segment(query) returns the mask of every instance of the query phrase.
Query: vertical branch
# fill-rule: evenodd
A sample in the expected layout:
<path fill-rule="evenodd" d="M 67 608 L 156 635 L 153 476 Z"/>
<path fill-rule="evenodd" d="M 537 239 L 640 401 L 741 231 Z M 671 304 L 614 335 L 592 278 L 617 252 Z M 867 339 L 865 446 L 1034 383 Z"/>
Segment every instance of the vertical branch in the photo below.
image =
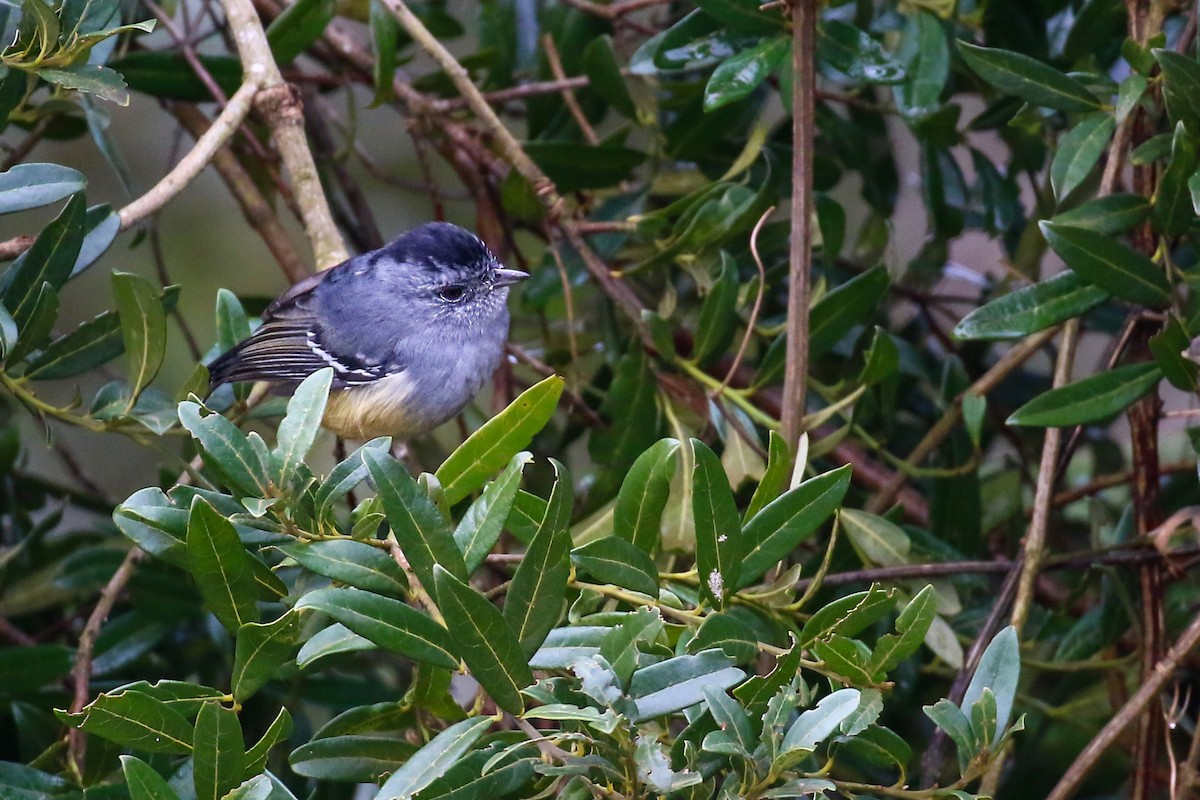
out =
<path fill-rule="evenodd" d="M 792 191 L 786 355 L 781 424 L 784 438 L 790 446 L 798 440 L 806 406 L 806 386 L 808 374 L 810 281 L 812 239 L 810 202 L 813 184 L 813 156 L 815 113 L 815 34 L 817 7 L 815 0 L 792 0 L 792 50 L 793 90 L 792 98 L 793 144 Z"/>
<path fill-rule="evenodd" d="M 332 217 L 312 154 L 305 137 L 303 113 L 297 94 L 284 80 L 273 58 L 260 20 L 250 0 L 223 0 L 228 25 L 234 36 L 247 80 L 257 81 L 261 87 L 255 98 L 255 106 L 268 125 L 292 183 L 293 191 L 319 268 L 327 268 L 345 260 L 348 254 Z"/>

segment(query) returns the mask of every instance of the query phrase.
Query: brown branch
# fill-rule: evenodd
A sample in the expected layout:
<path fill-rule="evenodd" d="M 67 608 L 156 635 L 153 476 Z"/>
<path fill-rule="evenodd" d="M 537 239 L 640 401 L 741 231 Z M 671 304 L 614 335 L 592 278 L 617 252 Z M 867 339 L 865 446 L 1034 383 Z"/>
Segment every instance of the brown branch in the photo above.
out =
<path fill-rule="evenodd" d="M 532 81 L 508 88 L 480 93 L 486 102 L 493 104 L 500 104 L 511 101 L 549 94 L 555 94 L 586 87 L 590 84 L 589 76 L 572 76 L 548 81 Z M 428 107 L 431 112 L 440 114 L 468 107 L 470 101 L 465 97 L 459 97 L 431 100 Z"/>
<path fill-rule="evenodd" d="M 817 0 L 791 0 L 793 89 L 791 98 L 793 162 L 792 161 L 789 268 L 786 333 L 786 361 L 783 390 L 781 426 L 783 437 L 789 448 L 794 448 L 799 438 L 806 409 L 809 350 L 809 319 L 811 288 L 813 158 L 815 118 L 815 56 Z"/>
<path fill-rule="evenodd" d="M 560 93 L 564 102 L 588 144 L 594 146 L 599 143 L 599 139 L 578 102 L 572 89 L 565 86 Z M 562 62 L 553 38 L 550 34 L 545 34 L 542 38 L 543 51 L 556 81 L 564 81 L 567 77 L 563 68 Z"/>

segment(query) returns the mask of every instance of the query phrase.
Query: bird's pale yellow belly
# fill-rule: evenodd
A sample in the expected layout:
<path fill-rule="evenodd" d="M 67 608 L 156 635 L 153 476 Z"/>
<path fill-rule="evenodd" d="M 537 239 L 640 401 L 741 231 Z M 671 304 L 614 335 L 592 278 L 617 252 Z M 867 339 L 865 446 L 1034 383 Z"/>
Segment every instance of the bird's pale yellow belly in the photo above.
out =
<path fill-rule="evenodd" d="M 443 421 L 428 419 L 413 413 L 410 407 L 411 383 L 403 372 L 379 380 L 371 384 L 331 391 L 323 421 L 324 427 L 339 436 L 355 440 L 366 440 L 380 436 L 390 436 L 401 439 L 424 433 Z"/>

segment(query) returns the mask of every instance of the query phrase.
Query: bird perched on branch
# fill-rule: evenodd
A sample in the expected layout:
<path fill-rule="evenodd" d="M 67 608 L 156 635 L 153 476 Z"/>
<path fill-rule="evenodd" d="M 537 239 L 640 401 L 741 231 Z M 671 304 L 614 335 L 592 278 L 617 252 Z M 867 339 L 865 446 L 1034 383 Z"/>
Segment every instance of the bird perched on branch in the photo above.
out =
<path fill-rule="evenodd" d="M 501 360 L 509 328 L 508 287 L 529 277 L 527 273 L 503 268 L 475 235 L 450 223 L 430 223 L 412 230 L 381 249 L 359 255 L 296 284 L 265 309 L 262 325 L 248 338 L 209 364 L 211 386 L 240 381 L 267 381 L 284 390 L 294 389 L 305 377 L 328 366 L 335 374 L 323 425 L 336 434 L 356 440 L 388 435 L 403 438 L 429 431 L 457 414 L 492 375 Z"/>

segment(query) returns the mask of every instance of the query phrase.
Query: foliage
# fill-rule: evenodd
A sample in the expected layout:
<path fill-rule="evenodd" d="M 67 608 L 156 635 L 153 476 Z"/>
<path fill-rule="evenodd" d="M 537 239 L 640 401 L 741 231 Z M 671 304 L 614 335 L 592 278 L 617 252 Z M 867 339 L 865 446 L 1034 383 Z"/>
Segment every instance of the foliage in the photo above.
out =
<path fill-rule="evenodd" d="M 1165 558 L 1196 553 L 1174 533 L 1194 533 L 1195 455 L 1180 437 L 1164 437 L 1163 406 L 1197 392 L 1196 228 L 1200 205 L 1200 69 L 1187 16 L 1148 4 L 832 4 L 820 9 L 814 49 L 797 49 L 798 6 L 734 0 L 446 4 L 414 3 L 415 25 L 388 2 L 257 4 L 273 59 L 301 82 L 316 162 L 343 234 L 361 251 L 381 240 L 364 208 L 354 151 L 387 146 L 361 136 L 358 114 L 410 126 L 426 176 L 419 196 L 440 216 L 446 197 L 426 164 L 436 152 L 469 190 L 477 229 L 500 254 L 535 274 L 512 301 L 514 357 L 494 382 L 496 415 L 467 411 L 459 440 L 368 441 L 321 468 L 331 448 L 319 430 L 332 375 L 317 372 L 286 401 L 237 387 L 208 392 L 204 367 L 166 386 L 180 287 L 114 269 L 112 310 L 63 332 L 75 277 L 104 257 L 124 229 L 151 224 L 140 206 L 87 205 L 82 171 L 25 157 L 41 138 L 90 137 L 124 182 L 128 176 L 94 97 L 125 103 L 129 89 L 160 100 L 180 118 L 262 70 L 244 50 L 193 49 L 140 21 L 166 12 L 100 0 L 27 1 L 1 11 L 0 119 L 21 129 L 12 165 L 0 174 L 0 214 L 56 209 L 37 236 L 0 244 L 12 261 L 0 282 L 2 530 L 0 534 L 0 795 L 18 797 L 242 798 L 351 797 L 364 782 L 380 797 L 1019 797 L 1081 789 L 1066 767 L 1118 709 L 1141 726 L 1131 754 L 1110 753 L 1091 791 L 1152 790 L 1170 749 L 1180 797 L 1196 786 L 1193 707 L 1126 706 L 1126 691 L 1170 675 L 1177 698 L 1190 690 L 1169 641 L 1195 642 L 1195 592 Z M 51 445 L 68 428 L 134 439 L 162 468 L 162 481 L 115 502 L 89 484 L 62 486 L 33 465 L 29 417 L 41 419 Z M 313 198 L 282 193 L 266 102 L 261 125 L 228 126 L 230 164 L 217 163 L 243 212 L 288 272 L 278 218 Z M 791 203 L 815 221 L 810 307 L 788 306 L 795 224 L 775 209 Z M 216 353 L 249 335 L 258 303 L 235 286 L 216 297 Z M 796 439 L 780 426 L 798 375 L 809 394 Z M 810 156 L 815 193 L 801 198 L 792 162 Z M 786 341 L 799 314 L 807 319 L 804 368 Z M 798 152 L 792 114 L 816 136 L 813 154 Z M 815 108 L 802 106 L 801 80 L 820 74 Z M 456 40 L 454 70 L 438 62 L 437 40 Z M 913 202 L 925 213 L 923 236 L 908 230 Z M 480 117 L 470 101 L 490 102 L 504 119 Z M 462 72 L 485 94 L 463 99 Z M 356 111 L 343 120 L 322 90 Z M 344 32 L 358 24 L 369 48 Z"/>

